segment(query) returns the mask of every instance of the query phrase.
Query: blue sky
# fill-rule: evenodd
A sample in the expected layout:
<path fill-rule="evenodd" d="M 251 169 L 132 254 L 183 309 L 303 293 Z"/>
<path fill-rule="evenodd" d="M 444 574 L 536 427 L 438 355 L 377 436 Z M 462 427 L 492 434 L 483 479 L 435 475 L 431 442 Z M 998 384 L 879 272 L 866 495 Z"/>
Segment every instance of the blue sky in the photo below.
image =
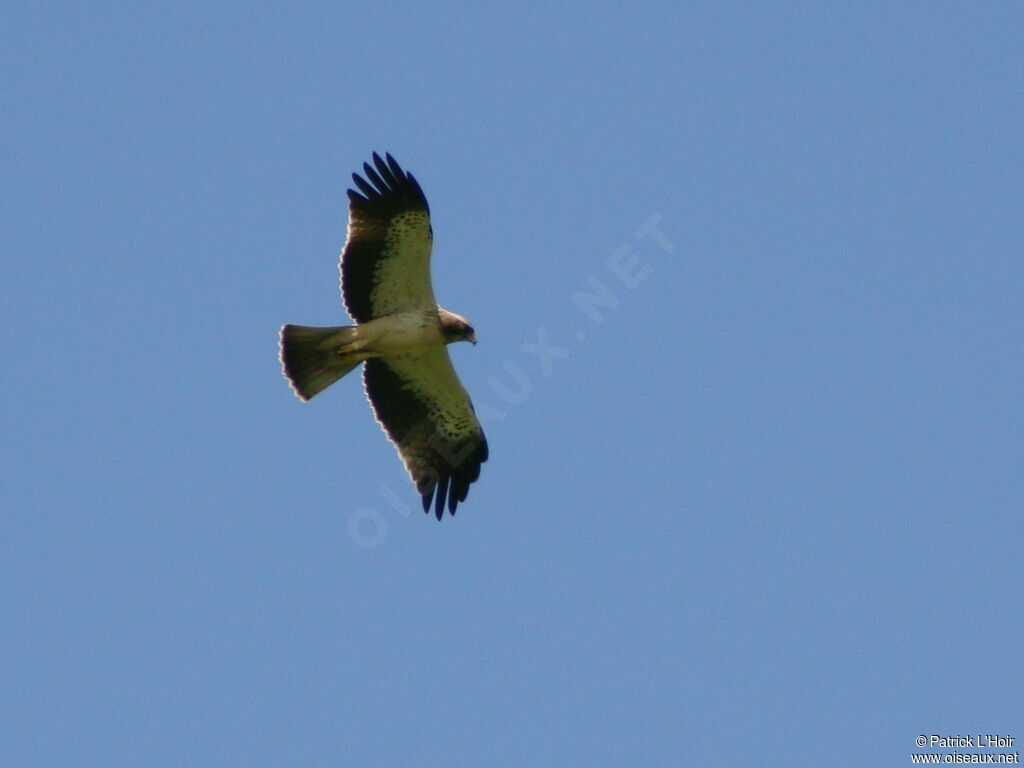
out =
<path fill-rule="evenodd" d="M 544 4 L 354 4 L 6 4 L 0 20 L 3 153 L 3 514 L 0 518 L 0 737 L 7 766 L 579 765 L 583 766 L 906 765 L 918 734 L 1021 733 L 1024 440 L 1022 338 L 1024 15 L 1018 3 Z M 492 457 L 455 519 L 428 519 L 352 376 L 306 405 L 290 394 L 275 357 L 280 323 L 345 323 L 335 281 L 351 174 L 376 150 L 390 152 L 422 182 L 434 213 L 434 285 L 441 303 L 473 320 L 481 344 L 452 347 L 453 358 L 485 421 Z"/>

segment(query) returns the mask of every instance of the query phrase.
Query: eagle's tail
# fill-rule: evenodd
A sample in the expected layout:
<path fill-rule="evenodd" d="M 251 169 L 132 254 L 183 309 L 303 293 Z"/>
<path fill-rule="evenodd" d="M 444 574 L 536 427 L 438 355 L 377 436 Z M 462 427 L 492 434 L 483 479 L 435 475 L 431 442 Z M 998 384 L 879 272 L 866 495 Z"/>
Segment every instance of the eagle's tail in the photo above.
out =
<path fill-rule="evenodd" d="M 286 324 L 280 330 L 280 358 L 284 373 L 294 391 L 302 400 L 307 401 L 341 378 L 362 362 L 366 357 L 348 348 L 356 339 L 357 331 L 356 327 L 310 327 Z"/>

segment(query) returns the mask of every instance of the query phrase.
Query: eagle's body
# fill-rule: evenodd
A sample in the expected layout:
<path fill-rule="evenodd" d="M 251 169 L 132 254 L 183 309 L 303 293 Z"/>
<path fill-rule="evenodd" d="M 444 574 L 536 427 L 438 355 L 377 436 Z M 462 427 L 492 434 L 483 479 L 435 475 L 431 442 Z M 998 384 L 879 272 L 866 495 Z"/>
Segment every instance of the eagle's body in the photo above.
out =
<path fill-rule="evenodd" d="M 444 334 L 445 323 L 451 327 L 458 327 L 455 321 L 463 319 L 438 307 L 432 311 L 421 311 L 417 310 L 401 312 L 367 321 L 356 326 L 356 340 L 351 343 L 353 350 L 372 356 L 380 356 L 422 350 L 432 347 L 444 346 L 454 340 Z"/>
<path fill-rule="evenodd" d="M 458 380 L 445 346 L 459 340 L 476 341 L 472 326 L 463 318 L 436 305 L 428 272 L 432 238 L 427 201 L 413 176 L 403 171 L 389 154 L 386 161 L 374 153 L 375 168 L 364 163 L 364 172 L 371 183 L 353 174 L 358 191 L 349 190 L 350 205 L 348 235 L 340 263 L 342 296 L 356 326 L 321 328 L 287 325 L 281 328 L 280 347 L 283 370 L 299 398 L 308 400 L 363 362 L 365 389 L 378 421 L 396 447 L 422 497 L 425 512 L 434 498 L 436 516 L 441 519 L 446 502 L 453 515 L 488 456 L 487 442 L 468 395 Z"/>

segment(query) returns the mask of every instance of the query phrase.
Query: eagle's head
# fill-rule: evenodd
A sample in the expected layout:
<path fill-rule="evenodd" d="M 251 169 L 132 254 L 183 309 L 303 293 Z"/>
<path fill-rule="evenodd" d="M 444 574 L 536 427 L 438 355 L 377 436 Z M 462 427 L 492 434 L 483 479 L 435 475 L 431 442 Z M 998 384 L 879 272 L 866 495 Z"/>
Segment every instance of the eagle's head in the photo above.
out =
<path fill-rule="evenodd" d="M 441 324 L 441 331 L 445 338 L 447 343 L 453 343 L 459 341 L 469 341 L 475 345 L 477 341 L 473 327 L 466 319 L 452 312 L 439 308 L 439 317 Z"/>

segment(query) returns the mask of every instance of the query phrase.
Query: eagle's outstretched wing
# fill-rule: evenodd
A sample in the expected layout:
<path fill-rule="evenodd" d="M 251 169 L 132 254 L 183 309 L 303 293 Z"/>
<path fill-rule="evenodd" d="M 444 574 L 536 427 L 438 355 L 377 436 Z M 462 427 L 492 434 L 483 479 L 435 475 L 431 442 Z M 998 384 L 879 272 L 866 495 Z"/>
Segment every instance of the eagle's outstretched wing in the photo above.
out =
<path fill-rule="evenodd" d="M 435 348 L 420 352 L 367 360 L 364 369 L 365 390 L 378 420 L 395 446 L 422 498 L 424 511 L 429 512 L 432 497 L 435 501 L 435 513 L 439 521 L 443 515 L 446 498 L 449 511 L 454 514 L 459 503 L 465 500 L 471 483 L 478 479 L 482 463 L 488 459 L 488 445 L 468 395 L 458 378 L 446 349 Z"/>
<path fill-rule="evenodd" d="M 347 240 L 341 255 L 340 268 L 341 291 L 348 313 L 359 323 L 396 312 L 436 309 L 436 303 L 431 286 L 430 261 L 432 238 L 428 204 L 418 183 L 413 176 L 402 169 L 389 153 L 384 160 L 375 152 L 373 156 L 375 168 L 364 162 L 366 180 L 355 173 L 353 178 L 358 191 L 350 189 L 348 194 L 350 201 Z"/>

